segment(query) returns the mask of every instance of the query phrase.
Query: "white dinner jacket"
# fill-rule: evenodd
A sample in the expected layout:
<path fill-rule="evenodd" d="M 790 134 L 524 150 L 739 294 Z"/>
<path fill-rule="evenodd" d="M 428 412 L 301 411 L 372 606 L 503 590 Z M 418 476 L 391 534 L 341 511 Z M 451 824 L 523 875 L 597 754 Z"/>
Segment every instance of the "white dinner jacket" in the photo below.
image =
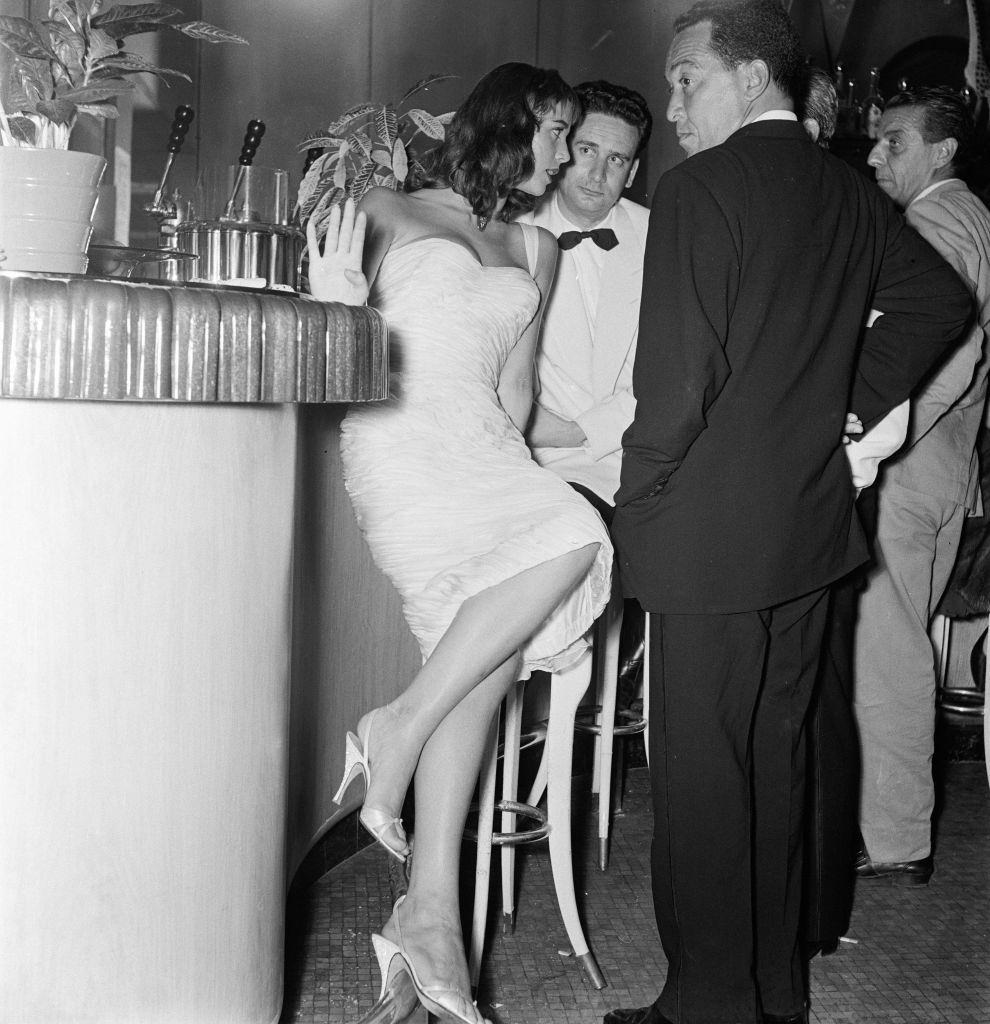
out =
<path fill-rule="evenodd" d="M 634 418 L 635 404 L 632 391 L 632 374 L 638 330 L 643 265 L 649 209 L 622 198 L 613 210 L 611 224 L 620 244 L 605 254 L 593 333 L 587 318 L 571 251 L 560 251 L 556 274 L 544 318 L 537 361 L 541 393 L 536 401 L 563 417 L 577 422 L 585 433 L 587 444 L 578 448 L 533 448 L 533 459 L 569 481 L 584 485 L 611 504 L 619 483 L 622 434 Z M 549 228 L 551 199 L 534 212 L 520 216 L 518 220 Z"/>

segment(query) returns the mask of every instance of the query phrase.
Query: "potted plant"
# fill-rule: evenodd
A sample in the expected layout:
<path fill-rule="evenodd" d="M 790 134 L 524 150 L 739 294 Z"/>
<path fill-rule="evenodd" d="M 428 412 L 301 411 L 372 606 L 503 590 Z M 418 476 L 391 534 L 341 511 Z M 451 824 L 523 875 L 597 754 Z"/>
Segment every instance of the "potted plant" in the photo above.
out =
<path fill-rule="evenodd" d="M 79 117 L 116 118 L 116 99 L 134 88 L 133 76 L 140 74 L 191 79 L 181 71 L 157 66 L 124 48 L 128 36 L 171 29 L 194 39 L 209 42 L 247 42 L 239 36 L 201 21 L 181 21 L 180 9 L 160 3 L 115 5 L 103 11 L 103 0 L 50 0 L 47 17 L 35 20 L 12 16 L 0 17 L 0 56 L 4 75 L 0 81 L 0 193 L 5 197 L 0 222 L 0 248 L 6 255 L 2 268 L 83 273 L 97 191 L 106 163 L 102 157 L 67 150 L 72 129 Z"/>
<path fill-rule="evenodd" d="M 411 169 L 417 168 L 423 152 L 444 139 L 446 123 L 453 117 L 453 111 L 436 116 L 421 108 L 402 109 L 412 97 L 436 83 L 457 76 L 436 74 L 422 79 L 406 92 L 398 102 L 364 103 L 350 108 L 325 127 L 308 133 L 298 148 L 316 154 L 299 186 L 295 215 L 302 227 L 312 218 L 321 239 L 332 209 L 350 197 L 357 201 L 370 189 L 377 186 L 401 189 Z"/>

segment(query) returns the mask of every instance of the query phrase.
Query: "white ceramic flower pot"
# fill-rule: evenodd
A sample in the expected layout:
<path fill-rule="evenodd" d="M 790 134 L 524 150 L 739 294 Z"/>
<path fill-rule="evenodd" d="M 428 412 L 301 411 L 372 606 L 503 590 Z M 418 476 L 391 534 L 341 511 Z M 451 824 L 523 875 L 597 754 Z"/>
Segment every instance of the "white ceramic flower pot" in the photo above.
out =
<path fill-rule="evenodd" d="M 0 269 L 84 274 L 87 266 L 86 251 L 90 238 L 99 185 L 106 166 L 104 158 L 91 154 L 61 150 L 0 147 L 0 195 L 4 196 L 0 209 Z"/>

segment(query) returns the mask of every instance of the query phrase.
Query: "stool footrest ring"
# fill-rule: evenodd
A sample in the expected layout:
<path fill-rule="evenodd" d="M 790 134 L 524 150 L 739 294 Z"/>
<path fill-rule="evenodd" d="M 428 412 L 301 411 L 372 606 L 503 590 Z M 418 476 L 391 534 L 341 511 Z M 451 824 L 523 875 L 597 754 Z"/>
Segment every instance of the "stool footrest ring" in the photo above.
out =
<path fill-rule="evenodd" d="M 495 802 L 494 813 L 512 813 L 537 822 L 532 828 L 521 829 L 508 833 L 492 832 L 492 846 L 512 846 L 539 841 L 547 837 L 551 831 L 546 812 L 532 805 L 514 801 L 503 800 Z M 467 839 L 477 842 L 478 834 L 476 829 L 465 828 L 464 834 Z"/>
<path fill-rule="evenodd" d="M 612 732 L 614 736 L 625 736 L 639 734 L 646 730 L 648 723 L 647 719 L 629 711 L 620 711 L 618 717 L 628 719 L 627 725 L 613 725 Z M 585 721 L 581 719 L 601 713 L 601 705 L 586 705 L 578 708 L 575 718 L 575 730 L 586 733 L 601 735 L 602 725 L 592 721 Z"/>

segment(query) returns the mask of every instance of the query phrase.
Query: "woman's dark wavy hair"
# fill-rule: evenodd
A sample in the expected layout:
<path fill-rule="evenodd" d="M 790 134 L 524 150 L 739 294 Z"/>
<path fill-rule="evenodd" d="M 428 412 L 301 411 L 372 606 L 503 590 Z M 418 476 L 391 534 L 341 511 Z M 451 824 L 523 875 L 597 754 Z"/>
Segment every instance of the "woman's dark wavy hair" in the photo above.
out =
<path fill-rule="evenodd" d="M 558 104 L 570 106 L 576 113 L 580 104 L 574 91 L 555 70 L 538 68 L 524 63 L 512 62 L 501 65 L 484 76 L 457 110 L 447 129 L 444 142 L 427 156 L 423 172 L 410 175 L 408 190 L 450 187 L 470 203 L 473 213 L 485 222 L 492 217 L 500 198 L 507 197 L 498 218 L 507 221 L 536 204 L 534 198 L 514 188 L 531 175 L 534 169 L 532 148 L 534 136 L 543 117 Z"/>

